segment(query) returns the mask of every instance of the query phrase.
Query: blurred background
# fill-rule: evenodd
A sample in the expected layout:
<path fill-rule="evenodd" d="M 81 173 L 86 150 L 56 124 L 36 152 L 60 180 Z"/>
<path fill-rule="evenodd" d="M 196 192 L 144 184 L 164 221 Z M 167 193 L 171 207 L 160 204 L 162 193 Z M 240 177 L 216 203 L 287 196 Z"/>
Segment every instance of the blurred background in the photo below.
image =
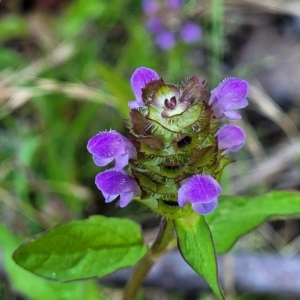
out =
<path fill-rule="evenodd" d="M 108 280 L 109 288 L 95 281 L 86 281 L 82 283 L 58 284 L 41 279 L 15 266 L 10 258 L 11 253 L 24 239 L 71 219 L 80 219 L 96 214 L 131 218 L 141 224 L 145 231 L 146 240 L 152 239 L 159 221 L 157 216 L 134 202 L 124 209 L 117 208 L 115 203 L 105 204 L 101 194 L 94 186 L 95 175 L 103 169 L 94 165 L 86 147 L 88 139 L 100 131 L 112 128 L 126 135 L 126 126 L 129 115 L 127 104 L 134 96 L 130 87 L 130 76 L 137 67 L 144 66 L 154 69 L 168 82 L 179 82 L 190 76 L 195 75 L 208 82 L 208 94 L 225 77 L 242 77 L 250 83 L 249 107 L 243 110 L 243 121 L 236 122 L 247 131 L 247 146 L 234 157 L 237 161 L 226 168 L 223 178 L 224 194 L 256 195 L 275 189 L 299 190 L 300 124 L 300 0 L 189 0 L 183 1 L 97 0 L 1 0 L 0 5 L 0 260 L 0 300 L 91 299 L 120 299 L 120 286 L 114 279 Z M 279 272 L 285 263 L 278 258 L 298 259 L 300 248 L 300 222 L 293 219 L 266 223 L 238 241 L 222 265 L 228 299 L 300 299 L 300 281 L 280 280 L 291 283 L 282 287 L 272 281 L 273 268 Z M 207 289 L 196 281 L 189 289 L 167 288 L 154 282 L 141 293 L 140 299 L 198 299 L 205 300 L 214 299 Z M 258 254 L 274 258 L 263 277 L 253 271 L 252 281 L 247 287 L 239 285 L 236 278 L 251 271 L 244 266 L 236 275 L 226 263 L 240 253 L 247 253 L 250 258 Z"/>

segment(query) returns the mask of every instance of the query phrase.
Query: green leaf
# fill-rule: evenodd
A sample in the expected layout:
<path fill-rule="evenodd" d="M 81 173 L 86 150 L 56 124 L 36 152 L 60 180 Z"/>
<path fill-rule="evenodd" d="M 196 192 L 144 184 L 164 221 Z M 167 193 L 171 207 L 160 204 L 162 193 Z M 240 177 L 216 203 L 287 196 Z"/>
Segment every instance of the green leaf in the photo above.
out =
<path fill-rule="evenodd" d="M 217 253 L 222 253 L 226 252 L 231 248 L 238 238 L 259 225 L 267 219 L 271 217 L 282 217 L 300 213 L 300 194 L 283 191 L 276 191 L 268 194 L 252 197 L 222 197 L 217 209 L 212 213 L 206 216 L 206 220 L 210 227 L 215 243 Z"/>
<path fill-rule="evenodd" d="M 33 300 L 54 300 L 52 299 L 61 300 L 80 300 L 84 299 L 89 300 L 98 300 L 103 299 L 100 295 L 98 286 L 94 280 L 90 280 L 82 282 L 78 282 L 62 283 L 49 280 L 33 274 L 18 266 L 11 257 L 14 250 L 20 243 L 20 239 L 15 236 L 6 228 L 0 224 L 0 242 L 3 258 L 5 272 L 11 284 L 15 290 Z"/>
<path fill-rule="evenodd" d="M 218 298 L 219 299 L 225 299 L 222 292 L 218 279 L 217 261 L 212 236 L 209 228 L 205 221 L 203 216 L 194 213 L 187 218 L 174 219 L 174 224 L 177 235 L 179 249 L 183 257 L 190 266 L 207 281 L 213 291 Z"/>
<path fill-rule="evenodd" d="M 13 255 L 14 260 L 22 267 L 36 274 L 49 278 L 62 281 L 104 276 L 121 268 L 135 265 L 137 262 L 146 252 L 139 226 L 132 221 L 124 219 L 114 218 L 107 218 L 103 216 L 94 216 L 88 219 L 79 221 L 72 221 L 66 224 L 55 227 L 54 229 L 25 243 L 18 248 Z"/>

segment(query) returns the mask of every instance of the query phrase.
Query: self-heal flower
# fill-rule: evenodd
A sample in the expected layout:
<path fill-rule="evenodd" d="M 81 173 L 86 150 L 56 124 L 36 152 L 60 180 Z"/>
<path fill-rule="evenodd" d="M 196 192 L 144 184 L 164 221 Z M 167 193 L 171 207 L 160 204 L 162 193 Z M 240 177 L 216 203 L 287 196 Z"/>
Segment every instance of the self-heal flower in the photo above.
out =
<path fill-rule="evenodd" d="M 249 104 L 246 98 L 248 94 L 249 85 L 248 85 L 247 81 L 237 78 L 229 78 L 221 82 L 218 87 L 217 87 L 211 91 L 211 97 L 209 101 L 209 105 L 211 106 L 214 115 L 217 119 L 221 118 L 225 116 L 229 119 L 239 119 L 242 117 L 238 113 L 233 110 L 243 108 Z"/>
<path fill-rule="evenodd" d="M 208 175 L 194 175 L 187 180 L 183 184 L 178 191 L 178 202 L 179 206 L 183 207 L 189 202 L 191 203 L 192 207 L 197 213 L 202 214 L 207 214 L 211 212 L 216 208 L 218 201 L 218 197 L 222 190 L 220 185 L 212 176 Z"/>
<path fill-rule="evenodd" d="M 109 203 L 116 199 L 120 195 L 120 204 L 119 202 L 120 207 L 124 207 L 128 205 L 135 195 L 140 195 L 141 192 L 135 180 L 128 174 L 122 170 L 110 169 L 100 173 L 96 177 L 95 182 L 97 187 L 102 193 L 105 199 L 105 203 Z"/>
<path fill-rule="evenodd" d="M 156 43 L 160 48 L 164 50 L 168 50 L 174 47 L 179 40 L 181 40 L 185 43 L 192 43 L 196 42 L 200 39 L 202 34 L 202 30 L 200 26 L 196 23 L 192 22 L 186 22 L 183 13 L 182 15 L 183 7 L 183 0 L 166 0 L 162 1 L 150 0 L 142 0 L 142 6 L 146 16 L 147 16 L 146 26 L 149 32 L 154 36 Z"/>
<path fill-rule="evenodd" d="M 87 148 L 89 152 L 93 155 L 93 159 L 96 165 L 101 166 L 106 165 L 115 159 L 116 164 L 115 167 L 117 169 L 122 169 L 127 165 L 130 158 L 136 158 L 136 151 L 134 147 L 131 142 L 115 130 L 112 130 L 107 132 L 101 132 L 91 138 L 88 142 Z"/>
<path fill-rule="evenodd" d="M 236 152 L 245 145 L 245 134 L 243 130 L 238 126 L 234 125 L 224 125 L 224 126 L 220 128 L 216 134 L 217 138 L 218 145 L 218 149 L 223 150 L 225 150 L 221 153 L 224 155 L 228 152 Z"/>
<path fill-rule="evenodd" d="M 135 101 L 131 101 L 127 104 L 131 109 L 138 108 L 144 106 L 144 104 L 142 98 L 142 90 L 148 83 L 152 81 L 157 80 L 160 78 L 158 74 L 153 70 L 145 67 L 140 67 L 132 74 L 130 82 L 131 82 L 131 87 L 133 91 L 136 98 L 136 100 Z"/>
<path fill-rule="evenodd" d="M 104 196 L 106 202 L 110 202 L 120 196 L 120 206 L 124 207 L 136 196 L 140 196 L 139 202 L 144 203 L 154 211 L 168 218 L 179 218 L 190 215 L 192 209 L 198 214 L 207 214 L 213 211 L 218 205 L 218 197 L 223 190 L 216 179 L 220 179 L 223 169 L 231 160 L 224 157 L 227 152 L 239 150 L 245 144 L 245 135 L 242 129 L 234 125 L 226 125 L 218 129 L 221 116 L 233 118 L 238 116 L 233 110 L 247 105 L 248 84 L 244 80 L 236 78 L 227 79 L 212 91 L 212 96 L 208 104 L 205 100 L 206 86 L 205 80 L 192 76 L 180 84 L 174 84 L 166 83 L 155 71 L 145 67 L 140 67 L 133 74 L 131 78 L 131 86 L 136 100 L 129 103 L 130 110 L 130 120 L 128 124 L 128 139 L 114 130 L 103 132 L 91 138 L 88 144 L 88 149 L 93 155 L 95 163 L 101 166 L 115 160 L 116 167 L 96 175 L 96 184 Z M 128 164 L 128 174 L 122 169 Z M 174 5 L 179 2 L 175 0 Z"/>

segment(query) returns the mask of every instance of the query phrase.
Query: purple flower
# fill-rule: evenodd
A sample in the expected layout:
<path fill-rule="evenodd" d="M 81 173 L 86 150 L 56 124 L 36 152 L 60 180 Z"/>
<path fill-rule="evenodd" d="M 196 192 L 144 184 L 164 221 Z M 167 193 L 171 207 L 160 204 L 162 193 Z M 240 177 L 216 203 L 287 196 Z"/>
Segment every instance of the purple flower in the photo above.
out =
<path fill-rule="evenodd" d="M 176 43 L 175 38 L 173 33 L 167 30 L 164 30 L 157 35 L 156 40 L 157 45 L 161 48 L 165 50 L 173 48 L 175 44 Z"/>
<path fill-rule="evenodd" d="M 246 107 L 249 104 L 246 98 L 248 94 L 249 85 L 248 85 L 247 81 L 237 78 L 229 78 L 221 82 L 218 87 L 217 87 L 211 91 L 211 97 L 209 101 L 209 104 L 212 108 L 214 116 L 219 119 L 225 116 L 230 119 L 234 120 L 235 119 L 239 119 L 242 117 L 238 113 L 233 110 L 238 109 Z"/>
<path fill-rule="evenodd" d="M 202 34 L 202 31 L 200 26 L 199 26 L 195 23 L 189 22 L 182 26 L 180 33 L 182 40 L 187 43 L 192 43 L 197 41 L 201 38 Z"/>
<path fill-rule="evenodd" d="M 182 6 L 182 0 L 166 0 L 166 3 L 167 7 L 171 9 L 172 10 L 179 10 Z"/>
<path fill-rule="evenodd" d="M 147 28 L 149 32 L 154 33 L 158 33 L 162 30 L 164 26 L 160 18 L 152 18 L 147 21 Z"/>
<path fill-rule="evenodd" d="M 166 50 L 173 48 L 177 42 L 177 36 L 181 36 L 181 40 L 186 43 L 192 43 L 197 41 L 201 38 L 202 32 L 202 28 L 195 23 L 191 22 L 184 23 L 185 21 L 182 17 L 182 13 L 183 0 L 165 0 L 164 3 L 153 0 L 143 0 L 143 9 L 148 18 L 146 28 L 147 26 L 148 31 L 154 35 L 156 43 L 161 49 Z"/>
<path fill-rule="evenodd" d="M 101 166 L 106 165 L 115 159 L 116 163 L 115 168 L 120 169 L 127 165 L 130 158 L 136 158 L 136 151 L 132 143 L 115 130 L 112 130 L 107 132 L 101 132 L 91 138 L 88 142 L 87 148 L 90 153 L 93 154 L 93 159 L 96 165 Z"/>
<path fill-rule="evenodd" d="M 218 149 L 223 150 L 224 150 L 222 154 L 226 154 L 228 152 L 236 152 L 245 145 L 245 134 L 243 130 L 238 126 L 234 125 L 224 125 L 224 126 L 220 128 L 216 134 L 218 143 Z"/>
<path fill-rule="evenodd" d="M 158 9 L 158 4 L 156 0 L 145 0 L 142 2 L 142 6 L 144 11 L 147 15 L 152 15 L 156 13 Z"/>
<path fill-rule="evenodd" d="M 186 206 L 187 202 L 191 202 L 192 207 L 197 213 L 202 214 L 207 214 L 211 212 L 216 208 L 218 201 L 218 197 L 222 190 L 220 185 L 212 176 L 208 175 L 194 175 L 184 182 L 184 184 L 179 188 L 178 193 L 178 203 L 180 207 Z"/>
<path fill-rule="evenodd" d="M 158 74 L 153 70 L 145 67 L 141 67 L 137 69 L 136 69 L 134 73 L 132 74 L 131 79 L 131 87 L 133 91 L 136 98 L 136 100 L 134 101 L 129 101 L 128 105 L 131 109 L 138 108 L 144 106 L 144 104 L 142 98 L 142 90 L 146 85 L 148 83 L 154 80 L 158 80 L 160 78 Z"/>
<path fill-rule="evenodd" d="M 95 182 L 97 187 L 102 193 L 105 199 L 105 203 L 109 203 L 116 199 L 120 195 L 120 207 L 126 207 L 135 195 L 140 195 L 141 193 L 140 189 L 137 184 L 135 180 L 124 171 L 122 170 L 110 169 L 100 173 L 96 177 Z"/>

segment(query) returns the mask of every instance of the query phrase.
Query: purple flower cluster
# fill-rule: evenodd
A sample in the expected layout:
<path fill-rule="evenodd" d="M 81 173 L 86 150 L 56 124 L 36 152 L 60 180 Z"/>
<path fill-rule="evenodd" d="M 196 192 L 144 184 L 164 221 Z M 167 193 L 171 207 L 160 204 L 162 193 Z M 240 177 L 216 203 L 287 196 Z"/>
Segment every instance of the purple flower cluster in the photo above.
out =
<path fill-rule="evenodd" d="M 184 43 L 192 43 L 196 42 L 200 39 L 202 35 L 202 31 L 201 27 L 197 24 L 190 21 L 182 22 L 180 14 L 182 9 L 182 0 L 165 0 L 164 4 L 155 0 L 143 0 L 143 9 L 147 18 L 147 22 L 146 26 L 149 32 L 154 35 L 157 45 L 161 48 L 165 50 L 173 48 L 175 46 L 178 36 Z"/>
<path fill-rule="evenodd" d="M 104 166 L 115 160 L 115 167 L 100 173 L 96 177 L 95 182 L 98 189 L 102 191 L 106 203 L 108 203 L 120 196 L 120 207 L 124 207 L 131 201 L 134 196 L 139 195 L 141 192 L 135 180 L 127 173 L 122 169 L 128 165 L 129 158 L 136 158 L 136 150 L 130 141 L 115 130 L 100 132 L 88 141 L 87 149 L 93 156 L 94 163 L 99 166 Z"/>
<path fill-rule="evenodd" d="M 114 130 L 105 132 L 101 132 L 90 139 L 87 146 L 88 151 L 92 154 L 95 164 L 103 166 L 115 160 L 115 167 L 100 173 L 96 176 L 96 185 L 102 192 L 106 202 L 110 202 L 120 196 L 120 206 L 124 207 L 136 196 L 140 195 L 141 191 L 136 180 L 123 170 L 130 159 L 136 159 L 137 154 L 132 142 Z M 218 201 L 218 197 L 222 190 L 221 186 L 211 175 L 203 174 L 196 174 L 183 181 L 178 191 L 178 205 L 182 207 L 190 202 L 194 211 L 200 214 L 208 214 L 216 208 Z M 246 99 L 248 92 L 248 83 L 242 79 L 234 78 L 230 78 L 224 80 L 219 86 L 212 90 L 210 99 L 208 103 L 212 110 L 213 114 L 213 118 L 219 119 L 225 116 L 230 119 L 236 119 L 241 117 L 233 110 L 245 107 L 248 103 Z M 245 143 L 245 135 L 242 129 L 235 125 L 225 125 L 217 131 L 216 136 L 218 148 L 223 155 L 229 152 L 237 152 Z M 139 108 L 145 105 L 142 98 L 142 90 L 147 84 L 160 78 L 156 72 L 148 68 L 141 67 L 134 72 L 131 78 L 131 86 L 136 99 L 128 103 L 130 108 Z M 176 0 L 168 2 L 175 4 Z M 151 9 L 155 9 L 155 5 Z"/>

